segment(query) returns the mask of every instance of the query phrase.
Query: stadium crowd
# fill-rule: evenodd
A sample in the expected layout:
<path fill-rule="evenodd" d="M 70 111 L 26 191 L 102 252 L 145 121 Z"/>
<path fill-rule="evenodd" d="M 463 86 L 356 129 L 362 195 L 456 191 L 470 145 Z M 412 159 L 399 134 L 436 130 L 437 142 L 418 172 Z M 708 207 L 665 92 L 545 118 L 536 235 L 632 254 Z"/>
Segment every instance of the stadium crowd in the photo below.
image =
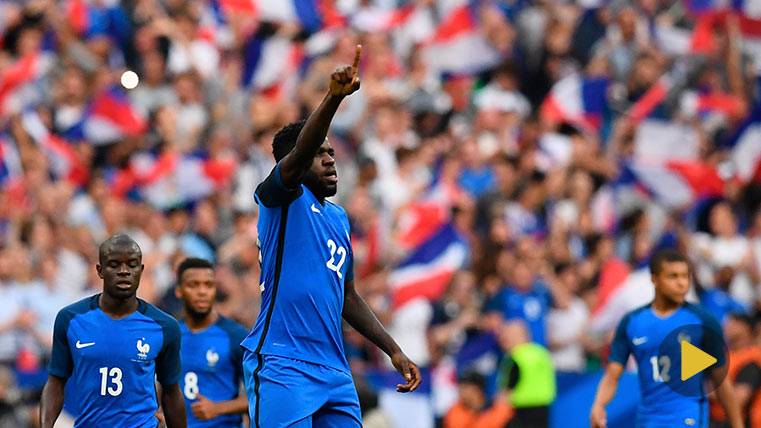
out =
<path fill-rule="evenodd" d="M 223 313 L 251 327 L 259 308 L 257 209 L 251 193 L 274 165 L 270 144 L 277 129 L 306 115 L 320 100 L 333 67 L 351 63 L 356 43 L 363 43 L 362 90 L 345 101 L 328 135 L 336 151 L 340 202 L 351 217 L 357 287 L 409 357 L 428 372 L 423 416 L 445 422 L 445 426 L 502 426 L 521 405 L 493 409 L 476 425 L 470 409 L 483 407 L 499 382 L 516 391 L 521 382 L 500 360 L 526 339 L 549 350 L 555 371 L 596 371 L 604 361 L 612 332 L 623 313 L 653 298 L 646 263 L 656 249 L 676 246 L 694 261 L 696 300 L 722 320 L 738 311 L 757 319 L 761 301 L 761 173 L 754 144 L 761 146 L 759 90 L 761 59 L 744 27 L 745 12 L 704 15 L 684 3 L 664 0 L 559 1 L 357 0 L 274 2 L 179 0 L 92 1 L 1 0 L 0 9 L 0 303 L 0 426 L 25 426 L 41 385 L 38 374 L 50 352 L 54 315 L 63 306 L 98 290 L 96 243 L 123 231 L 139 242 L 146 266 L 138 296 L 178 315 L 180 307 L 173 293 L 175 264 L 187 255 L 215 262 Z M 346 349 L 364 405 L 377 405 L 378 384 L 362 378 L 391 366 L 355 332 L 346 330 Z M 400 426 L 400 416 L 381 408 L 365 412 L 367 426 Z M 550 375 L 543 390 L 528 392 L 550 404 L 556 391 Z M 408 282 L 409 258 L 425 246 L 427 251 Z M 124 70 L 136 71 L 140 83 L 130 90 L 122 77 Z M 440 227 L 449 227 L 453 237 L 438 241 Z M 301 5 L 296 12 L 268 3 Z M 303 13 L 304 4 L 321 5 Z"/>

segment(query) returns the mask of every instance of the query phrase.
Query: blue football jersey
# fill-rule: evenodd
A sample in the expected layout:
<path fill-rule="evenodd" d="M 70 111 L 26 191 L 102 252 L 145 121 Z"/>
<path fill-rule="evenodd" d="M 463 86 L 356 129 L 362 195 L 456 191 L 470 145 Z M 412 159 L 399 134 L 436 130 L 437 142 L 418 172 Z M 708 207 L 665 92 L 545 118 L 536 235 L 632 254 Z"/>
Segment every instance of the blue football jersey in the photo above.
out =
<path fill-rule="evenodd" d="M 345 371 L 349 371 L 344 352 L 342 332 L 342 313 L 344 298 L 344 283 L 353 279 L 352 255 L 349 222 L 345 211 L 339 206 L 327 201 L 323 206 L 304 184 L 293 190 L 286 189 L 281 180 L 279 164 L 257 188 L 255 198 L 260 208 L 258 226 L 261 267 L 260 288 L 262 292 L 261 311 L 252 330 L 241 345 L 255 354 L 281 356 L 323 365 Z"/>
<path fill-rule="evenodd" d="M 662 344 L 667 336 L 681 327 L 700 325 L 711 329 L 720 335 L 722 331 L 717 321 L 703 309 L 693 304 L 686 303 L 667 317 L 658 317 L 649 304 L 627 314 L 619 324 L 611 348 L 610 361 L 626 365 L 630 354 L 636 360 L 641 393 L 641 399 L 637 414 L 637 427 L 682 427 L 708 427 L 708 412 L 706 396 L 702 389 L 703 373 L 696 375 L 686 381 L 694 384 L 702 394 L 688 395 L 677 393 L 668 383 L 680 382 L 681 368 L 681 360 L 678 352 L 664 352 Z M 721 349 L 713 350 L 721 344 L 704 344 L 705 337 L 689 337 L 688 341 L 699 346 L 718 358 L 718 366 L 724 365 L 726 361 Z"/>
<path fill-rule="evenodd" d="M 242 415 L 222 415 L 209 421 L 201 421 L 195 418 L 190 407 L 199 394 L 214 402 L 233 400 L 238 396 L 242 379 L 242 367 L 243 351 L 239 344 L 247 334 L 247 330 L 235 322 L 221 316 L 214 324 L 201 331 L 192 332 L 184 322 L 180 323 L 182 338 L 182 369 L 181 388 L 186 401 L 188 428 L 209 427 L 241 427 Z"/>
<path fill-rule="evenodd" d="M 552 302 L 552 298 L 546 287 L 540 282 L 536 282 L 529 291 L 523 291 L 511 286 L 505 287 L 486 304 L 485 312 L 500 312 L 504 319 L 508 320 L 515 319 L 522 319 L 526 324 L 533 342 L 546 346 L 546 321 Z"/>
<path fill-rule="evenodd" d="M 139 300 L 138 310 L 122 319 L 113 319 L 101 310 L 98 305 L 99 295 L 94 295 L 59 310 L 55 323 L 52 355 L 48 370 L 51 375 L 65 379 L 77 388 L 67 388 L 67 393 L 77 395 L 67 398 L 67 408 L 76 416 L 75 427 L 111 426 L 148 427 L 153 428 L 159 425 L 155 415 L 158 408 L 155 382 L 156 378 L 162 385 L 176 385 L 180 380 L 180 332 L 178 323 L 174 318 L 146 302 Z"/>

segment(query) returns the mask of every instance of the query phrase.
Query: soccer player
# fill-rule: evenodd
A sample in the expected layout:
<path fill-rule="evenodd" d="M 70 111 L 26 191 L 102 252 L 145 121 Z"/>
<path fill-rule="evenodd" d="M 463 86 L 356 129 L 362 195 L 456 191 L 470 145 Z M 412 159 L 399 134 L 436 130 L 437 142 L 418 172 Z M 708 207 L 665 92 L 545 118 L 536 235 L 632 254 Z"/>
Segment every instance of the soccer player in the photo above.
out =
<path fill-rule="evenodd" d="M 637 427 L 708 427 L 709 422 L 706 396 L 702 386 L 702 375 L 697 375 L 687 382 L 696 381 L 695 394 L 681 394 L 666 383 L 680 382 L 680 366 L 675 355 L 663 355 L 662 344 L 669 334 L 684 326 L 699 325 L 715 331 L 717 339 L 711 340 L 707 334 L 703 334 L 707 345 L 706 350 L 718 359 L 716 366 L 707 370 L 714 384 L 718 386 L 715 393 L 727 412 L 734 428 L 743 427 L 739 409 L 734 399 L 732 386 L 729 380 L 722 381 L 722 376 L 726 371 L 726 361 L 718 338 L 722 331 L 716 319 L 701 308 L 684 301 L 690 286 L 690 267 L 686 258 L 676 251 L 668 249 L 657 252 L 650 261 L 651 278 L 655 286 L 655 296 L 652 302 L 627 314 L 619 324 L 611 348 L 610 361 L 600 382 L 590 415 L 592 428 L 607 427 L 607 420 L 605 407 L 614 397 L 618 382 L 630 355 L 634 356 L 637 363 L 641 394 L 641 400 L 637 414 Z"/>
<path fill-rule="evenodd" d="M 188 428 L 201 427 L 240 428 L 242 421 L 241 414 L 247 413 L 248 405 L 245 395 L 239 393 L 243 378 L 242 367 L 243 350 L 239 345 L 247 333 L 246 329 L 235 322 L 218 314 L 214 308 L 217 289 L 212 264 L 206 260 L 195 258 L 189 258 L 182 261 L 177 268 L 177 286 L 174 293 L 182 301 L 184 309 L 184 319 L 179 322 L 182 335 L 182 367 L 181 388 L 185 397 L 188 413 Z"/>
<path fill-rule="evenodd" d="M 333 149 L 326 137 L 331 120 L 343 98 L 359 89 L 360 84 L 357 70 L 362 47 L 358 45 L 353 65 L 336 70 L 331 76 L 328 92 L 321 103 L 305 122 L 290 124 L 279 131 L 274 138 L 273 151 L 277 164 L 270 174 L 255 190 L 255 198 L 259 208 L 258 232 L 262 269 L 260 287 L 262 294 L 261 310 L 254 327 L 242 344 L 246 351 L 244 357 L 244 371 L 252 427 L 361 427 L 361 420 L 358 399 L 344 352 L 342 318 L 386 353 L 407 382 L 397 385 L 398 392 L 414 391 L 420 383 L 419 369 L 406 356 L 385 330 L 355 289 L 349 223 L 344 209 L 325 199 L 336 194 L 338 180 Z"/>
<path fill-rule="evenodd" d="M 48 380 L 42 394 L 40 415 L 42 428 L 52 428 L 62 409 L 66 382 L 74 381 L 76 397 L 68 401 L 74 405 L 75 427 L 119 427 L 156 428 L 159 422 L 155 415 L 158 408 L 155 379 L 161 384 L 161 402 L 168 428 L 186 428 L 185 408 L 179 386 L 180 368 L 180 328 L 175 319 L 136 296 L 143 268 L 141 250 L 133 240 L 125 235 L 115 235 L 101 244 L 99 250 L 99 263 L 96 267 L 99 276 L 103 281 L 103 292 L 63 308 L 56 316 Z"/>

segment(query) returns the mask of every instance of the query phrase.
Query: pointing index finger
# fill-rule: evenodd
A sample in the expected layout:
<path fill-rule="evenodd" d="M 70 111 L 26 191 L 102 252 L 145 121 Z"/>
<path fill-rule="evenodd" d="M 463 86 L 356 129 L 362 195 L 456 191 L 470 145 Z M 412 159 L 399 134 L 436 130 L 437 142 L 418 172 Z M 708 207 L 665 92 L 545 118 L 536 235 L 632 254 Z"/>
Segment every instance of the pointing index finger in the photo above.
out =
<path fill-rule="evenodd" d="M 352 70 L 356 75 L 356 73 L 358 69 L 360 58 L 362 50 L 362 45 L 357 43 L 356 47 L 354 60 L 352 66 Z"/>

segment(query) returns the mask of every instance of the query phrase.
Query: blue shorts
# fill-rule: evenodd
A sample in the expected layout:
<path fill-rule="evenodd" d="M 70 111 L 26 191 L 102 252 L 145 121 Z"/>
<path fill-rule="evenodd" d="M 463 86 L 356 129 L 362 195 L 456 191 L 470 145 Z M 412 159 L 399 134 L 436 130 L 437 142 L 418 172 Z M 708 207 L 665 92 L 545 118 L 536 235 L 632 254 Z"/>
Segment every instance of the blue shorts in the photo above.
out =
<path fill-rule="evenodd" d="M 267 355 L 261 355 L 246 351 L 244 356 L 243 367 L 252 428 L 309 428 L 314 427 L 361 428 L 362 424 L 358 396 L 350 374 L 333 368 L 293 359 Z"/>

